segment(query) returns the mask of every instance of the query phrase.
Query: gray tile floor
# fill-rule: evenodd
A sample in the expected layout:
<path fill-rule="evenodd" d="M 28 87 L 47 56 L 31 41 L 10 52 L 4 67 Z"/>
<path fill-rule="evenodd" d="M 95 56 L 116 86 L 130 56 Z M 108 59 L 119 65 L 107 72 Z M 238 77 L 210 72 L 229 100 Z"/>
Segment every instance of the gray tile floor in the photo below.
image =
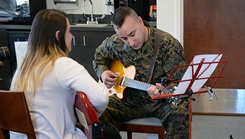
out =
<path fill-rule="evenodd" d="M 203 93 L 198 96 L 196 93 L 193 97 L 198 99 L 192 103 L 192 110 L 194 114 L 205 114 L 203 115 L 193 115 L 192 128 L 192 138 L 195 139 L 198 137 L 198 139 L 204 139 L 209 138 L 216 139 L 214 138 L 220 139 L 224 137 L 228 139 L 231 138 L 228 136 L 232 135 L 234 139 L 245 139 L 245 128 L 239 128 L 239 125 L 245 125 L 245 89 L 214 89 L 216 92 L 219 99 L 219 103 L 216 99 L 214 95 L 212 101 L 209 101 L 209 96 L 207 93 Z M 149 134 L 133 133 L 133 139 L 158 139 L 157 135 L 153 134 Z M 122 139 L 127 139 L 126 133 L 121 131 Z M 216 115 L 233 115 L 228 117 L 220 116 Z M 214 131 L 213 126 L 215 129 Z"/>
<path fill-rule="evenodd" d="M 208 115 L 193 115 L 192 124 L 192 139 L 230 139 L 230 135 L 231 136 L 235 139 L 245 139 L 245 128 L 240 128 L 245 125 L 245 117 L 243 116 L 226 116 Z M 134 133 L 133 135 L 133 139 L 158 139 L 157 135 L 153 134 L 148 134 Z M 126 133 L 121 131 L 122 139 L 127 139 Z"/>

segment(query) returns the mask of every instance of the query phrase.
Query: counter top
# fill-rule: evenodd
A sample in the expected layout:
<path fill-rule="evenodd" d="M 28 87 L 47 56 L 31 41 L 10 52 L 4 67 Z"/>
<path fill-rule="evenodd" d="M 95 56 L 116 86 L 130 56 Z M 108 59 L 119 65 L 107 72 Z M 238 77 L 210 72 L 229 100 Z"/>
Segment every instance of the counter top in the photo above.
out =
<path fill-rule="evenodd" d="M 31 29 L 31 25 L 12 25 L 4 24 L 0 24 L 0 29 L 9 29 L 22 30 L 30 30 Z"/>
<path fill-rule="evenodd" d="M 108 24 L 109 25 L 102 26 L 104 25 L 99 26 L 101 25 L 95 26 L 97 25 L 88 25 L 84 24 L 86 25 L 71 25 L 71 30 L 74 31 L 78 30 L 79 31 L 83 30 L 84 31 L 114 31 L 113 26 Z M 13 30 L 29 30 L 31 29 L 31 25 L 14 25 L 4 24 L 0 24 L 0 29 Z M 156 22 L 149 22 L 151 25 L 156 26 Z"/>
<path fill-rule="evenodd" d="M 113 27 L 108 25 L 109 26 L 96 26 L 98 27 L 92 26 L 83 26 L 75 25 L 71 25 L 71 31 L 77 31 L 75 30 L 79 31 L 83 30 L 81 31 L 114 31 L 114 28 Z"/>
<path fill-rule="evenodd" d="M 79 31 L 83 30 L 84 31 L 114 31 L 113 27 L 108 25 L 108 26 L 99 27 L 87 26 L 71 25 L 71 30 L 74 31 L 78 30 Z M 13 30 L 29 30 L 31 29 L 31 25 L 9 25 L 1 24 L 0 27 L 0 29 Z"/>
<path fill-rule="evenodd" d="M 195 97 L 196 101 L 193 101 L 192 106 L 193 106 L 192 110 L 193 114 L 197 114 L 216 115 L 233 115 L 231 116 L 238 115 L 245 115 L 245 99 L 244 95 L 245 93 L 245 89 L 233 89 L 217 88 L 213 88 L 213 89 L 218 97 L 218 99 L 214 96 L 210 101 L 210 96 L 208 93 L 198 94 L 194 94 L 193 97 L 194 99 Z"/>

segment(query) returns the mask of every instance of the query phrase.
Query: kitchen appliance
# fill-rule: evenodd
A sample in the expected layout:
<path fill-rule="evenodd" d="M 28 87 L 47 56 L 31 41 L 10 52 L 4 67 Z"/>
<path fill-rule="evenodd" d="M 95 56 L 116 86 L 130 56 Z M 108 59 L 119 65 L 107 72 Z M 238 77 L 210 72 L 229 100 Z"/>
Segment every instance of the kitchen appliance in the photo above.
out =
<path fill-rule="evenodd" d="M 0 0 L 0 24 L 31 24 L 34 18 L 38 11 L 43 10 L 41 9 L 46 9 L 46 0 Z"/>
<path fill-rule="evenodd" d="M 60 3 L 65 3 L 65 4 L 69 3 L 74 4 L 78 4 L 78 0 L 54 0 L 54 2 L 55 4 Z"/>

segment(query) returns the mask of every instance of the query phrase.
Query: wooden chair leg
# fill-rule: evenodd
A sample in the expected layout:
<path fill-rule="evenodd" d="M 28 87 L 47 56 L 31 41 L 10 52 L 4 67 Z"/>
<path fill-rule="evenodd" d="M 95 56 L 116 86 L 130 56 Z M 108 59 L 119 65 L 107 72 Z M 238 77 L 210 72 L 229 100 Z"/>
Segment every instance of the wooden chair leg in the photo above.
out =
<path fill-rule="evenodd" d="M 158 139 L 164 139 L 164 132 L 160 132 L 162 133 L 158 133 Z"/>
<path fill-rule="evenodd" d="M 141 119 L 135 119 L 126 123 L 122 124 L 121 130 L 119 131 L 125 131 L 127 134 L 127 139 L 131 139 L 133 138 L 132 135 L 133 132 L 139 133 L 143 133 L 158 134 L 158 138 L 160 139 L 164 139 L 164 128 L 163 128 L 160 120 L 156 118 L 143 118 Z"/>
<path fill-rule="evenodd" d="M 128 139 L 132 139 L 132 132 L 127 132 L 127 137 Z"/>
<path fill-rule="evenodd" d="M 1 127 L 0 130 L 0 139 L 4 139 L 4 137 Z"/>

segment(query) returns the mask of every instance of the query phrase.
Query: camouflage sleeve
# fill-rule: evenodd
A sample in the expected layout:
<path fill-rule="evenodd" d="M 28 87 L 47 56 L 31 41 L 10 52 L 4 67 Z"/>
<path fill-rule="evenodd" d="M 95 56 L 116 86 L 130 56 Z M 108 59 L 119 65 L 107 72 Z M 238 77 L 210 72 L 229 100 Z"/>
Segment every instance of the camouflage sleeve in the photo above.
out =
<path fill-rule="evenodd" d="M 113 52 L 111 48 L 113 47 L 113 36 L 111 37 L 107 37 L 102 43 L 102 44 L 97 47 L 95 51 L 93 63 L 93 68 L 99 78 L 100 78 L 100 77 L 103 72 L 104 71 L 108 69 L 109 69 L 109 65 L 111 61 L 112 58 L 113 60 Z"/>
<path fill-rule="evenodd" d="M 174 66 L 186 65 L 184 50 L 180 42 L 175 38 L 169 34 L 165 34 L 164 37 L 164 42 L 163 40 L 165 47 L 164 45 L 165 54 L 167 55 L 163 56 L 165 62 L 165 66 L 163 67 L 165 72 L 166 72 L 169 77 Z M 173 73 L 171 76 L 170 80 L 181 80 L 181 79 L 185 72 L 186 68 L 177 68 Z M 174 85 L 176 85 L 175 83 Z"/>

